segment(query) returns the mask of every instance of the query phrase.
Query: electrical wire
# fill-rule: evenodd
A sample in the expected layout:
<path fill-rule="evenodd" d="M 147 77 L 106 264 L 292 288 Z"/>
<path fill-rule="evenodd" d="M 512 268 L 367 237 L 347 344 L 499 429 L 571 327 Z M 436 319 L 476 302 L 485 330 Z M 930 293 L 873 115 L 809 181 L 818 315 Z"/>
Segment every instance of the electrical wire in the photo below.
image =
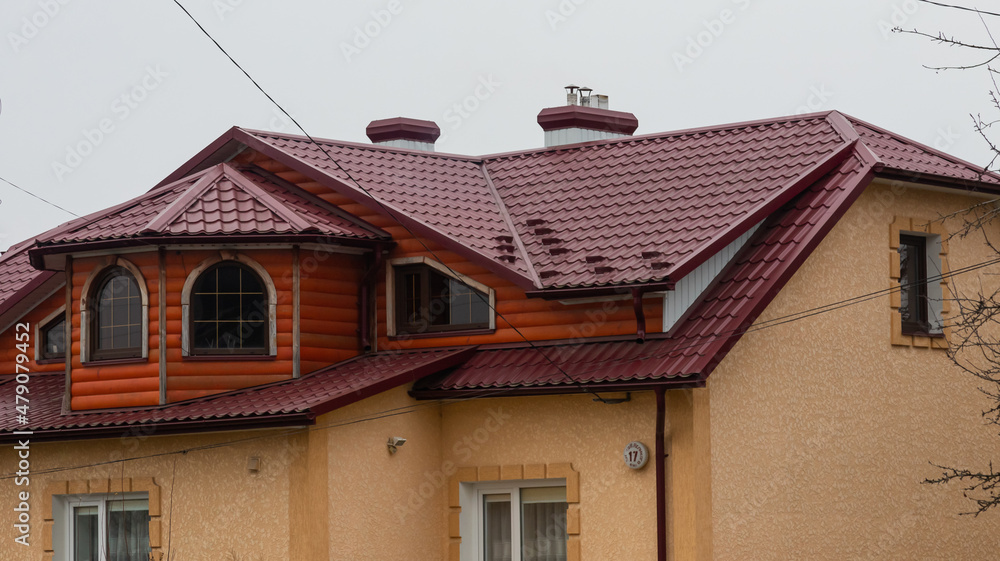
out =
<path fill-rule="evenodd" d="M 917 0 L 921 2 L 947 8 L 973 12 L 978 14 L 996 16 L 1000 17 L 1000 13 L 992 12 L 975 8 L 971 8 L 962 6 L 947 4 L 930 0 Z"/>
<path fill-rule="evenodd" d="M 65 212 L 75 217 L 80 218 L 80 215 L 66 209 L 34 193 L 23 188 L 0 176 L 0 180 L 14 188 L 49 205 Z"/>

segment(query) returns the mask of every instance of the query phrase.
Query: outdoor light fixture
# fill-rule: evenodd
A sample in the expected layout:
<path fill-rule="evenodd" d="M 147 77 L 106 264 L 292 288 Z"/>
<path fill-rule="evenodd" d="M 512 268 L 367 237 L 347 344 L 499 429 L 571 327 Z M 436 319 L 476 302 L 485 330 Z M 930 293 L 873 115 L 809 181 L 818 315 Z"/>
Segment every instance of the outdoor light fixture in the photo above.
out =
<path fill-rule="evenodd" d="M 390 454 L 394 454 L 397 452 L 397 448 L 402 446 L 406 443 L 406 439 L 401 437 L 389 437 L 387 444 L 388 449 Z"/>
<path fill-rule="evenodd" d="M 248 472 L 255 473 L 259 472 L 260 468 L 260 458 L 256 456 L 248 457 L 247 468 Z"/>

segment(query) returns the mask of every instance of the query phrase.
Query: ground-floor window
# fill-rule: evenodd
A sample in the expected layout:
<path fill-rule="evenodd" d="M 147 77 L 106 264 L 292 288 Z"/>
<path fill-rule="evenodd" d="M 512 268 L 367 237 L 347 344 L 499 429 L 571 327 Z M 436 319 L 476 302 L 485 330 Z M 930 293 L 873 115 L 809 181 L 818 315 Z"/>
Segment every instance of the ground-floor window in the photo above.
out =
<path fill-rule="evenodd" d="M 126 494 L 95 494 L 58 496 L 54 498 L 53 512 L 55 523 L 53 539 L 55 547 L 55 559 L 67 561 L 126 561 L 147 560 L 150 551 L 149 528 L 150 515 L 147 496 L 140 493 Z"/>
<path fill-rule="evenodd" d="M 475 503 L 469 505 L 476 516 L 475 522 L 477 549 L 476 556 L 467 556 L 476 561 L 565 561 L 567 557 L 567 504 L 565 483 L 561 480 L 535 480 L 531 481 L 514 481 L 480 482 L 470 486 L 470 491 L 466 496 Z M 463 514 L 467 510 L 463 504 Z"/>

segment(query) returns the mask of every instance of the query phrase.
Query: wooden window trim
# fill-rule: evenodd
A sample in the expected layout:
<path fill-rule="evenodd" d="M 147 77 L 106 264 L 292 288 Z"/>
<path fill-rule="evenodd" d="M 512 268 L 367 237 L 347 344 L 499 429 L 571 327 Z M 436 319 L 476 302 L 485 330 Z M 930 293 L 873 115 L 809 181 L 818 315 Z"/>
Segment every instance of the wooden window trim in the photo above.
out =
<path fill-rule="evenodd" d="M 139 279 L 130 271 L 124 267 L 117 265 L 102 270 L 91 287 L 90 301 L 93 302 L 87 328 L 91 336 L 89 361 L 95 361 L 140 358 L 144 356 L 145 323 L 144 312 L 145 304 Z M 128 277 L 135 286 L 139 303 L 139 343 L 135 346 L 116 349 L 100 349 L 100 293 L 105 284 L 114 278 L 119 276 Z"/>

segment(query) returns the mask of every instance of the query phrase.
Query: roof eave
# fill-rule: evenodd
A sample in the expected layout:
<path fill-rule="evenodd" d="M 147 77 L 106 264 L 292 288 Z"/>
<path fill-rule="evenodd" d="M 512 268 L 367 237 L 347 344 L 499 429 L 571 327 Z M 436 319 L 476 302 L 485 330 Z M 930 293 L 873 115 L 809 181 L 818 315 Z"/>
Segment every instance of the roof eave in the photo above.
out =
<path fill-rule="evenodd" d="M 674 290 L 676 284 L 668 279 L 658 282 L 596 286 L 590 286 L 544 289 L 527 291 L 526 296 L 530 298 L 540 298 L 546 300 L 554 300 L 578 298 L 612 296 L 628 295 L 637 290 L 643 293 Z"/>
<path fill-rule="evenodd" d="M 150 246 L 151 252 L 159 246 L 222 244 L 229 246 L 237 246 L 249 244 L 290 244 L 319 243 L 368 250 L 373 250 L 377 245 L 393 244 L 392 240 L 346 237 L 316 233 L 302 234 L 262 234 L 256 235 L 230 234 L 155 236 L 142 236 L 91 241 L 57 243 L 33 248 L 29 251 L 29 261 L 32 266 L 41 270 L 56 270 L 45 258 L 49 256 L 70 254 L 88 251 L 108 251 L 125 248 Z"/>
<path fill-rule="evenodd" d="M 1000 194 L 1000 184 L 945 176 L 912 171 L 891 167 L 883 164 L 879 164 L 873 167 L 876 178 L 924 184 L 933 186 L 966 191 L 991 193 Z"/>
<path fill-rule="evenodd" d="M 659 388 L 676 389 L 705 387 L 705 379 L 701 376 L 696 375 L 685 377 L 657 378 L 644 380 L 552 385 L 466 388 L 421 390 L 412 390 L 408 393 L 416 399 L 421 400 L 464 398 L 462 399 L 518 396 L 533 396 L 562 395 L 603 392 L 649 391 Z"/>

